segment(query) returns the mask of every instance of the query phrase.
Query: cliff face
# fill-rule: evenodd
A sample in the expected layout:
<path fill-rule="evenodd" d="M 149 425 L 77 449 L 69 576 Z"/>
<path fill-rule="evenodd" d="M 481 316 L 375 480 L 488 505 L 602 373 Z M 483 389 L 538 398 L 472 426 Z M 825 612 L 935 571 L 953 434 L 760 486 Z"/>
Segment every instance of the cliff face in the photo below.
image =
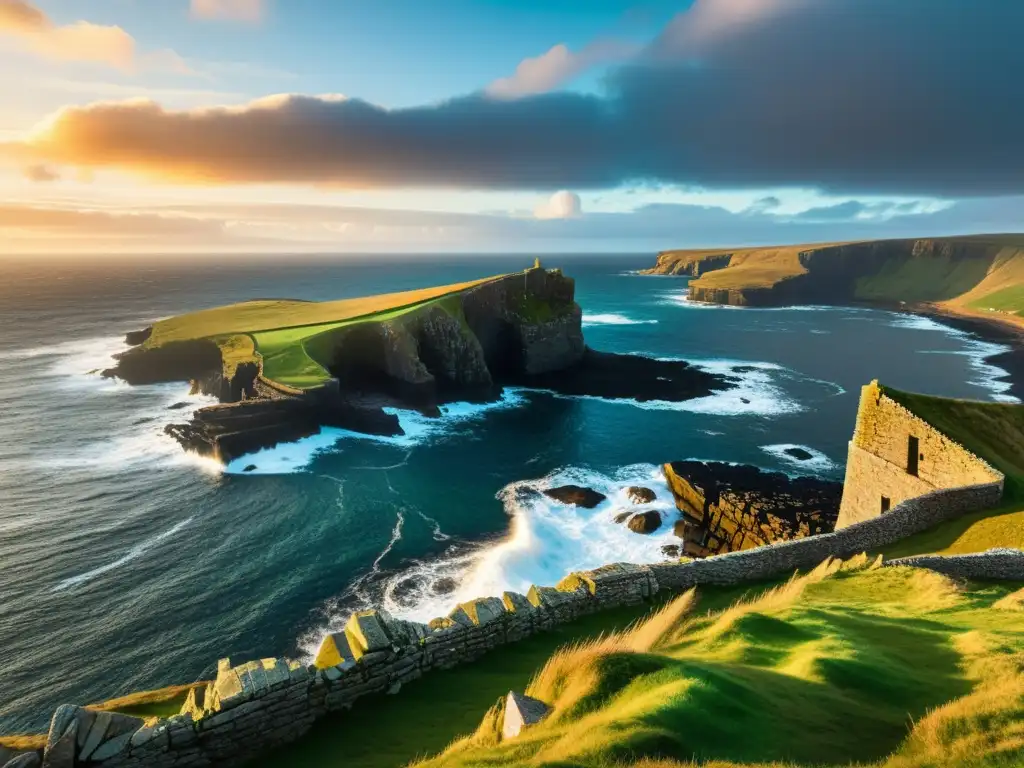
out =
<path fill-rule="evenodd" d="M 677 525 L 677 532 L 684 541 L 684 552 L 689 556 L 705 557 L 833 531 L 839 512 L 842 484 L 811 478 L 792 479 L 781 473 L 764 472 L 755 467 L 708 462 L 687 461 L 664 464 L 663 471 L 683 517 Z"/>
<path fill-rule="evenodd" d="M 974 290 L 997 269 L 1004 269 L 1008 259 L 1021 259 L 1024 236 L 979 236 L 975 237 L 892 240 L 771 248 L 739 249 L 726 253 L 676 251 L 659 254 L 657 265 L 646 273 L 688 275 L 694 278 L 688 286 L 690 300 L 744 306 L 779 306 L 803 303 L 841 303 L 853 301 L 908 302 L 950 302 Z M 993 290 L 1005 286 L 993 284 Z"/>
<path fill-rule="evenodd" d="M 449 400 L 489 400 L 498 397 L 501 385 L 527 376 L 569 369 L 583 360 L 582 310 L 574 301 L 574 282 L 559 272 L 534 269 L 487 283 L 384 322 L 367 322 L 349 326 L 318 340 L 317 354 L 348 395 L 388 395 L 415 407 L 429 409 Z"/>
<path fill-rule="evenodd" d="M 666 275 L 699 277 L 705 273 L 729 267 L 732 257 L 732 252 L 676 251 L 663 251 L 658 254 L 656 265 L 648 270 L 640 270 L 641 274 L 654 275 Z"/>
<path fill-rule="evenodd" d="M 189 450 L 227 462 L 247 453 L 314 434 L 322 426 L 336 426 L 373 434 L 400 434 L 398 419 L 382 410 L 387 406 L 413 408 L 436 415 L 440 403 L 456 400 L 486 401 L 499 398 L 502 382 L 570 368 L 582 362 L 585 349 L 581 325 L 582 311 L 574 300 L 574 282 L 557 271 L 537 268 L 479 285 L 379 321 L 371 319 L 342 326 L 309 342 L 308 351 L 334 376 L 326 385 L 302 391 L 264 379 L 260 359 L 249 343 L 254 362 L 229 361 L 230 345 L 208 339 L 170 342 L 159 346 L 146 345 L 152 329 L 130 333 L 126 341 L 137 346 L 120 356 L 115 367 L 104 373 L 137 384 L 190 380 L 194 392 L 217 396 L 223 404 L 199 410 L 190 423 L 170 425 L 166 431 Z"/>

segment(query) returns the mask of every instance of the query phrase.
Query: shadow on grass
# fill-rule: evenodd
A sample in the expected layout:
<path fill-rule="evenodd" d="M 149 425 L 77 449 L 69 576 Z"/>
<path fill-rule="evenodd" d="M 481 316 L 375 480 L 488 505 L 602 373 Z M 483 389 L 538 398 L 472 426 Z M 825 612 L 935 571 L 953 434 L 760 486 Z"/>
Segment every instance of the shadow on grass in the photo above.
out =
<path fill-rule="evenodd" d="M 606 611 L 496 649 L 477 661 L 449 670 L 428 672 L 423 678 L 408 684 L 395 696 L 374 696 L 359 700 L 351 710 L 330 715 L 315 724 L 312 730 L 300 740 L 248 763 L 249 768 L 275 768 L 286 765 L 290 768 L 328 768 L 333 765 L 348 768 L 397 768 L 415 759 L 439 753 L 453 740 L 476 729 L 487 709 L 511 689 L 522 691 L 559 646 L 622 629 L 646 616 L 653 607 L 647 605 Z"/>
<path fill-rule="evenodd" d="M 959 673 L 960 656 L 950 645 L 949 635 L 905 623 L 897 618 L 835 614 L 830 617 L 830 634 L 838 634 L 850 647 L 849 656 L 817 659 L 810 679 L 744 663 L 689 660 L 679 661 L 679 674 L 696 681 L 683 697 L 642 716 L 630 737 L 610 747 L 606 757 L 633 760 L 644 757 L 748 762 L 789 761 L 802 764 L 869 762 L 885 758 L 906 738 L 912 723 L 931 709 L 970 692 L 972 684 Z"/>

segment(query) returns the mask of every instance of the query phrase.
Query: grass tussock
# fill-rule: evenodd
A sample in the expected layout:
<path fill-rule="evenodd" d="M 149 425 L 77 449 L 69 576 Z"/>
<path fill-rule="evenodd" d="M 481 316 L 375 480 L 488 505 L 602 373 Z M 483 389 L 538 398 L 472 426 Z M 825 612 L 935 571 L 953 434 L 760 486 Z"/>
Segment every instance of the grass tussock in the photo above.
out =
<path fill-rule="evenodd" d="M 491 708 L 473 733 L 419 767 L 468 768 L 472 766 L 573 766 L 579 768 L 710 768 L 796 768 L 854 766 L 861 768 L 1003 768 L 1024 765 L 1024 613 L 1020 610 L 1022 590 L 990 585 L 960 585 L 939 574 L 911 568 L 881 568 L 879 559 L 862 556 L 844 562 L 833 559 L 780 585 L 701 615 L 696 592 L 686 593 L 644 621 L 619 632 L 563 647 L 541 668 L 525 691 L 553 707 L 549 717 L 511 741 L 500 740 L 503 701 Z"/>
<path fill-rule="evenodd" d="M 134 693 L 87 706 L 88 710 L 116 712 L 143 718 L 158 717 L 168 717 L 179 713 L 190 691 L 195 688 L 203 688 L 209 683 L 203 681 L 195 683 L 174 686 L 148 691 Z"/>

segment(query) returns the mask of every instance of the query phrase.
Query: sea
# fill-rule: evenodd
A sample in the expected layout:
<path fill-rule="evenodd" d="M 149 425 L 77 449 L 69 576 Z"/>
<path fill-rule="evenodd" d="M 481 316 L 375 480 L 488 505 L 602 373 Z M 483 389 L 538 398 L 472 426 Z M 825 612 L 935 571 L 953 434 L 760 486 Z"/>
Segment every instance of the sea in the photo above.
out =
<path fill-rule="evenodd" d="M 735 378 L 736 389 L 683 403 L 610 401 L 512 389 L 491 405 L 451 404 L 438 419 L 399 411 L 404 436 L 380 439 L 328 428 L 313 437 L 242 458 L 227 467 L 184 453 L 162 430 L 212 400 L 190 394 L 185 383 L 133 387 L 97 375 L 124 346 L 124 334 L 174 314 L 254 298 L 333 299 L 452 283 L 528 267 L 533 256 L 228 257 L 40 258 L 0 261 L 0 733 L 42 731 L 59 703 L 92 703 L 139 690 L 212 678 L 218 661 L 284 656 L 310 661 L 324 633 L 342 626 L 353 609 L 382 606 L 396 615 L 423 621 L 446 614 L 461 600 L 554 583 L 569 572 L 617 561 L 657 562 L 671 541 L 672 500 L 658 466 L 671 460 L 696 459 L 749 463 L 771 470 L 841 479 L 861 386 L 875 378 L 898 388 L 946 396 L 1013 401 L 1006 373 L 987 361 L 1005 348 L 929 318 L 862 307 L 807 306 L 770 309 L 713 307 L 686 301 L 687 278 L 640 276 L 654 254 L 541 257 L 575 278 L 587 344 L 595 349 L 683 360 Z M 648 537 L 612 521 L 626 505 L 624 489 L 634 483 L 654 488 L 667 525 Z M 537 491 L 570 482 L 597 489 L 610 499 L 591 511 L 561 505 Z M 785 453 L 793 445 L 813 455 L 802 463 Z"/>

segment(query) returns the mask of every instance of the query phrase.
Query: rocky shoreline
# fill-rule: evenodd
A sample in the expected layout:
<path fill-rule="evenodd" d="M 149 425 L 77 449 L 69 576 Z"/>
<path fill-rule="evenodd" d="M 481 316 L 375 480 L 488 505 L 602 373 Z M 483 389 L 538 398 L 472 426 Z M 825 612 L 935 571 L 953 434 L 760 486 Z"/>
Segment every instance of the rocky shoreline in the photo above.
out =
<path fill-rule="evenodd" d="M 261 364 L 245 362 L 229 369 L 217 344 L 209 339 L 170 342 L 156 348 L 148 345 L 151 329 L 131 332 L 125 340 L 132 345 L 104 375 L 137 384 L 188 380 L 194 391 L 218 397 L 222 404 L 199 409 L 188 423 L 173 423 L 165 429 L 184 449 L 226 463 L 252 452 L 313 435 L 326 425 L 379 436 L 403 434 L 397 417 L 384 409 L 406 409 L 437 417 L 444 403 L 463 401 L 482 403 L 499 401 L 505 387 L 520 387 L 570 396 L 677 402 L 702 397 L 736 386 L 728 377 L 706 372 L 683 362 L 599 352 L 586 346 L 582 329 L 582 309 L 574 300 L 575 283 L 559 271 L 537 267 L 469 288 L 441 304 L 432 302 L 393 318 L 354 323 L 336 336 L 324 364 L 332 377 L 319 386 L 298 390 L 265 379 Z"/>

